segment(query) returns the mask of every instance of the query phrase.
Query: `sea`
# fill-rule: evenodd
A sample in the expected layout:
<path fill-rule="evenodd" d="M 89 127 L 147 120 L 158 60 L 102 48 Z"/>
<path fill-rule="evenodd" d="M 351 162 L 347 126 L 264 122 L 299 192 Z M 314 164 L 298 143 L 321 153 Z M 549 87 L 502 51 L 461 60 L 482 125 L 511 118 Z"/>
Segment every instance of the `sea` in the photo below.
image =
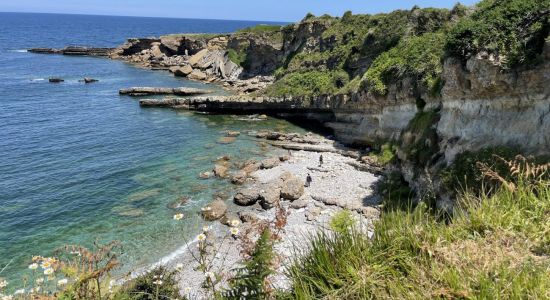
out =
<path fill-rule="evenodd" d="M 118 89 L 134 86 L 186 87 L 206 88 L 220 94 L 227 93 L 219 87 L 176 78 L 166 71 L 145 70 L 124 62 L 94 57 L 74 57 L 28 53 L 26 49 L 34 47 L 63 47 L 69 45 L 112 47 L 122 44 L 127 38 L 156 36 L 175 33 L 224 33 L 265 22 L 46 14 L 0 13 L 0 277 L 10 281 L 10 288 L 16 288 L 29 273 L 28 266 L 33 255 L 51 256 L 66 245 L 79 245 L 93 249 L 94 245 L 118 240 L 122 245 L 121 266 L 116 273 L 121 276 L 136 269 L 144 268 L 176 253 L 206 225 L 199 216 L 200 209 L 221 192 L 230 195 L 233 188 L 227 180 L 200 180 L 197 174 L 211 169 L 217 156 L 230 155 L 232 164 L 266 156 L 270 151 L 245 134 L 250 131 L 272 128 L 284 131 L 301 131 L 298 127 L 285 121 L 271 118 L 265 121 L 254 121 L 242 116 L 203 115 L 167 109 L 140 108 L 135 99 L 118 95 Z M 243 133 L 233 144 L 217 143 L 225 130 L 237 130 Z M 89 85 L 78 81 L 86 76 L 100 80 Z M 190 199 L 189 203 L 175 209 L 173 204 L 186 197 Z M 66 82 L 55 84 L 47 82 L 49 77 L 62 77 Z M 179 222 L 172 219 L 175 213 L 183 213 L 186 217 Z"/>

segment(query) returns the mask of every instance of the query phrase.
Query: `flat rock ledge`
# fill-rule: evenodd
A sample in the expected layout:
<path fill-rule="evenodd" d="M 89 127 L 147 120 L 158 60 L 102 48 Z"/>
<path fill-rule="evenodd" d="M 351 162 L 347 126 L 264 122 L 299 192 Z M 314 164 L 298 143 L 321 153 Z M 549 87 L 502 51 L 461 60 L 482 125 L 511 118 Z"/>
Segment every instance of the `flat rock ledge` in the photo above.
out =
<path fill-rule="evenodd" d="M 209 90 L 190 88 L 179 87 L 175 88 L 161 87 L 130 87 L 132 88 L 120 89 L 119 92 L 120 95 L 137 96 L 162 95 L 172 95 L 185 96 L 202 95 L 207 94 L 212 92 Z M 161 100 L 158 106 L 165 106 Z M 152 102 L 150 106 L 154 106 Z"/>
<path fill-rule="evenodd" d="M 73 46 L 69 46 L 71 47 L 66 47 L 61 49 L 49 48 L 32 48 L 27 50 L 28 52 L 42 54 L 56 54 L 78 56 L 101 56 L 106 57 L 110 56 L 114 49 L 112 48 L 85 47 Z"/>

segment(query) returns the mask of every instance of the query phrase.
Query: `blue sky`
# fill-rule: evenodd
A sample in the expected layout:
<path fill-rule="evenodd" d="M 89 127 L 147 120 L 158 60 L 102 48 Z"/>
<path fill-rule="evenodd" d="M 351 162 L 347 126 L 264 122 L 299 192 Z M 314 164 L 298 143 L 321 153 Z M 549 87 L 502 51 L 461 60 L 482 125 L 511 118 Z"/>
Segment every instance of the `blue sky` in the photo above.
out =
<path fill-rule="evenodd" d="M 277 21 L 297 21 L 304 17 L 308 11 L 318 15 L 326 13 L 333 15 L 342 15 L 346 10 L 351 10 L 355 13 L 372 13 L 387 12 L 397 9 L 410 9 L 414 4 L 424 7 L 452 7 L 458 0 L 0 0 L 0 11 L 7 12 L 33 12 L 112 15 L 161 17 L 196 18 Z M 461 0 L 460 2 L 466 5 L 472 5 L 479 0 Z"/>

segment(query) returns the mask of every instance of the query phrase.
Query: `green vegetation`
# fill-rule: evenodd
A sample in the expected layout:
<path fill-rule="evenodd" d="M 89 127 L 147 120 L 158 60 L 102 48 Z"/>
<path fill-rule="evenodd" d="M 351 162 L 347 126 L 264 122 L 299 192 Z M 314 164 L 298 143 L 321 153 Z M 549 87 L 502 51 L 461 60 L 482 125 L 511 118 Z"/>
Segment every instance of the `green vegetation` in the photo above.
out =
<path fill-rule="evenodd" d="M 412 207 L 413 199 L 415 195 L 405 180 L 400 172 L 394 171 L 385 175 L 383 180 L 379 184 L 377 189 L 382 197 L 382 203 L 384 211 L 391 211 L 400 210 L 409 211 Z"/>
<path fill-rule="evenodd" d="M 405 152 L 408 160 L 420 166 L 426 166 L 434 154 L 438 152 L 438 136 L 434 125 L 439 121 L 440 116 L 438 108 L 425 111 L 419 111 L 411 121 L 402 134 L 402 148 Z"/>
<path fill-rule="evenodd" d="M 255 246 L 250 258 L 245 262 L 243 267 L 237 270 L 237 275 L 230 280 L 231 289 L 224 293 L 224 299 L 269 299 L 270 293 L 267 280 L 268 276 L 274 273 L 273 268 L 273 261 L 275 257 L 273 249 L 273 237 L 270 229 L 266 228 L 261 234 Z"/>
<path fill-rule="evenodd" d="M 382 165 L 386 165 L 392 162 L 396 157 L 396 150 L 397 152 L 396 146 L 390 143 L 386 143 L 382 145 L 381 144 L 380 149 L 376 150 L 375 150 L 367 155 L 374 158 L 378 164 Z"/>
<path fill-rule="evenodd" d="M 384 95 L 387 91 L 387 84 L 407 77 L 411 77 L 416 79 L 422 83 L 426 88 L 434 94 L 438 92 L 440 85 L 440 76 L 442 72 L 442 65 L 441 61 L 444 51 L 444 34 L 440 32 L 436 33 L 427 33 L 421 36 L 414 37 L 403 40 L 395 47 L 377 57 L 371 66 L 365 74 L 365 77 L 368 88 L 373 92 Z"/>
<path fill-rule="evenodd" d="M 447 40 L 446 48 L 450 55 L 459 57 L 465 60 L 481 51 L 485 51 L 498 57 L 505 67 L 515 67 L 521 65 L 529 65 L 538 61 L 546 38 L 550 31 L 549 10 L 550 0 L 484 0 L 479 3 L 474 13 L 469 17 L 462 19 L 449 33 Z"/>
<path fill-rule="evenodd" d="M 355 226 L 356 221 L 348 210 L 342 210 L 338 212 L 331 218 L 330 223 L 330 225 L 329 223 L 331 229 L 336 232 L 340 233 L 344 233 L 344 232 L 349 230 L 353 227 Z"/>
<path fill-rule="evenodd" d="M 373 238 L 369 239 L 366 234 L 358 230 L 344 231 L 337 233 L 321 233 L 311 238 L 308 254 L 295 260 L 289 271 L 293 284 L 292 294 L 294 299 L 548 299 L 550 295 L 550 231 L 550 182 L 546 180 L 530 181 L 525 174 L 518 174 L 516 188 L 511 190 L 503 186 L 490 196 L 479 196 L 464 193 L 450 225 L 439 221 L 424 204 L 411 211 L 396 210 L 384 213 L 375 225 Z"/>
<path fill-rule="evenodd" d="M 180 297 L 175 277 L 177 272 L 173 271 L 170 271 L 163 267 L 159 267 L 149 272 L 130 281 L 123 286 L 120 291 L 113 296 L 113 300 L 147 300 L 170 299 L 179 299 Z"/>
<path fill-rule="evenodd" d="M 343 87 L 349 81 L 347 73 L 343 72 L 333 72 L 309 71 L 308 72 L 298 73 L 292 73 L 285 76 L 266 89 L 265 93 L 270 96 L 276 97 L 280 97 L 292 95 L 300 95 L 307 96 L 328 94 L 335 93 L 339 87 Z"/>
<path fill-rule="evenodd" d="M 247 55 L 245 51 L 239 51 L 230 48 L 229 50 L 228 48 L 228 55 L 230 60 L 234 63 L 240 66 L 243 66 L 247 58 Z"/>
<path fill-rule="evenodd" d="M 482 51 L 493 54 L 503 69 L 532 65 L 540 61 L 544 43 L 550 32 L 549 12 L 550 0 L 483 0 L 472 10 L 458 3 L 452 10 L 415 7 L 411 10 L 398 10 L 387 14 L 367 15 L 355 15 L 348 10 L 341 19 L 328 16 L 316 17 L 310 14 L 298 24 L 286 26 L 281 30 L 284 40 L 291 43 L 300 42 L 295 52 L 290 52 L 275 74 L 277 79 L 285 82 L 268 90 L 270 95 L 290 94 L 294 96 L 323 94 L 347 94 L 363 89 L 379 95 L 385 95 L 390 85 L 406 78 L 412 78 L 416 94 L 427 93 L 437 98 L 443 85 L 441 76 L 444 60 L 448 57 L 456 57 L 464 61 Z M 312 75 L 316 71 L 342 74 L 347 73 L 345 86 L 338 86 L 326 76 Z M 310 32 L 309 42 L 301 41 L 296 32 Z M 295 85 L 290 89 L 285 89 L 288 82 Z M 297 76 L 309 77 L 300 81 Z M 323 89 L 309 90 L 323 85 Z"/>
<path fill-rule="evenodd" d="M 255 26 L 249 27 L 242 29 L 236 31 L 237 34 L 242 33 L 254 33 L 254 34 L 271 33 L 281 31 L 282 27 L 283 26 L 277 25 L 272 25 L 260 24 Z"/>

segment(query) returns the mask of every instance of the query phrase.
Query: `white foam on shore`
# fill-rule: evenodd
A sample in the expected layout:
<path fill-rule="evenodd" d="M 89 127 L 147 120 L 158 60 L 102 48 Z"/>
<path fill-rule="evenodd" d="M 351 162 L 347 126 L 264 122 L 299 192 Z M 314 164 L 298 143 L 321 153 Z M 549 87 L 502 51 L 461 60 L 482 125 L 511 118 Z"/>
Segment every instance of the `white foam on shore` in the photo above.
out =
<path fill-rule="evenodd" d="M 31 81 L 44 81 L 47 79 L 43 78 L 34 78 L 36 79 L 31 79 Z"/>
<path fill-rule="evenodd" d="M 25 53 L 26 53 L 29 51 L 25 49 L 17 49 L 15 50 L 7 50 L 10 52 Z"/>

